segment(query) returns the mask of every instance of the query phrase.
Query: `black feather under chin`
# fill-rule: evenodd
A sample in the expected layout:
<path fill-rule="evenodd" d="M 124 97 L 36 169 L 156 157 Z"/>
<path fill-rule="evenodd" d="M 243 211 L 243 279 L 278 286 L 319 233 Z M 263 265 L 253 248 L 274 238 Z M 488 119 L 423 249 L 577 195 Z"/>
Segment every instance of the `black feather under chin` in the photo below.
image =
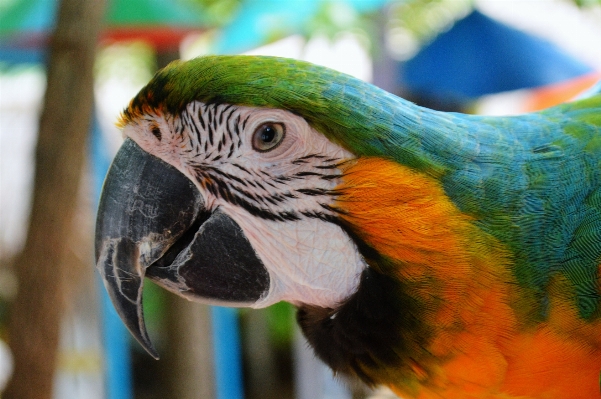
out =
<path fill-rule="evenodd" d="M 337 308 L 323 308 L 306 305 L 299 306 L 297 320 L 303 333 L 317 356 L 335 372 L 358 377 L 369 385 L 385 383 L 397 383 L 404 379 L 410 380 L 414 377 L 412 365 L 421 363 L 431 356 L 425 350 L 433 333 L 421 320 L 420 315 L 423 310 L 413 297 L 406 294 L 408 287 L 396 277 L 385 274 L 377 270 L 389 270 L 388 262 L 359 240 L 359 249 L 370 264 L 378 263 L 378 268 L 368 267 L 362 273 L 357 291 Z"/>
<path fill-rule="evenodd" d="M 397 377 L 411 378 L 411 362 L 415 362 L 424 355 L 421 353 L 429 340 L 428 330 L 415 316 L 416 306 L 409 297 L 405 297 L 399 289 L 397 281 L 368 267 L 362 274 L 358 291 L 338 308 L 323 308 L 306 305 L 301 306 L 297 313 L 297 320 L 306 338 L 318 357 L 335 372 L 358 377 L 369 385 L 390 382 L 388 377 L 393 370 Z"/>

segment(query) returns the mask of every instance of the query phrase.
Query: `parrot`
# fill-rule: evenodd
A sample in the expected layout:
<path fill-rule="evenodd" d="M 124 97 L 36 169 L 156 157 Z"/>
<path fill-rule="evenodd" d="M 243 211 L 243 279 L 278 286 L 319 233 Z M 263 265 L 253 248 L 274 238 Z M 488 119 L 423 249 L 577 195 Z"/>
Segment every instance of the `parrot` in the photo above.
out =
<path fill-rule="evenodd" d="M 173 62 L 157 73 L 128 104 L 118 120 L 124 139 L 106 176 L 98 208 L 95 236 L 96 265 L 113 305 L 132 334 L 153 357 L 159 358 L 144 325 L 142 290 L 145 278 L 189 300 L 222 306 L 263 308 L 284 300 L 295 306 L 297 323 L 313 351 L 335 374 L 361 380 L 369 386 L 386 386 L 401 398 L 492 399 L 589 399 L 601 396 L 601 89 L 594 90 L 588 97 L 532 113 L 510 116 L 486 116 L 436 111 L 419 106 L 354 77 L 304 61 L 267 56 L 217 55 Z"/>

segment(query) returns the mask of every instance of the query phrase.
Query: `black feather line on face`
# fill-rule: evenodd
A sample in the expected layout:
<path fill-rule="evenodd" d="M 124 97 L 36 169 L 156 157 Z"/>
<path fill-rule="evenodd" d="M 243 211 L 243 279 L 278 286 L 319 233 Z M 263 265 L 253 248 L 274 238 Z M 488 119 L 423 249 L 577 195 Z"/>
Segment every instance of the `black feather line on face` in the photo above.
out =
<path fill-rule="evenodd" d="M 151 130 L 152 134 L 156 137 L 158 141 L 161 141 L 162 139 L 162 133 L 159 127 L 155 125 L 151 127 Z"/>
<path fill-rule="evenodd" d="M 306 160 L 312 158 L 320 159 L 325 158 L 325 156 L 317 154 L 309 154 L 298 158 L 297 160 Z"/>
<path fill-rule="evenodd" d="M 207 104 L 208 118 L 208 125 L 210 126 L 214 124 L 214 119 L 215 113 L 214 115 L 215 108 L 214 104 L 209 104 L 208 106 Z"/>
<path fill-rule="evenodd" d="M 291 162 L 291 163 L 295 165 L 304 164 L 308 163 L 308 161 L 301 159 L 297 159 Z"/>
<path fill-rule="evenodd" d="M 222 125 L 223 121 L 224 112 L 223 111 L 225 110 L 222 110 L 219 114 L 219 122 L 218 120 L 217 126 Z"/>
<path fill-rule="evenodd" d="M 253 215 L 263 219 L 279 221 L 287 221 L 300 220 L 299 214 L 292 210 L 278 211 L 274 211 L 260 206 L 259 203 L 269 202 L 277 206 L 277 202 L 270 198 L 259 196 L 233 186 L 222 180 L 218 175 L 228 178 L 235 177 L 234 181 L 240 181 L 242 185 L 244 181 L 215 168 L 210 167 L 196 166 L 196 178 L 203 182 L 205 187 L 211 194 L 224 200 L 232 204 L 243 208 Z M 258 203 L 254 205 L 252 202 Z"/>
<path fill-rule="evenodd" d="M 210 145 L 213 146 L 213 126 L 211 118 L 209 118 L 209 124 L 207 125 L 208 139 Z"/>
<path fill-rule="evenodd" d="M 198 129 L 195 123 L 191 120 L 190 119 L 188 126 L 190 129 L 190 126 L 196 138 L 196 140 L 193 140 L 199 143 L 199 146 L 202 142 L 202 137 L 201 133 Z"/>
<path fill-rule="evenodd" d="M 222 113 L 224 113 L 228 111 L 229 109 L 234 108 L 234 105 L 232 104 L 226 104 L 224 108 L 222 109 Z"/>
<path fill-rule="evenodd" d="M 304 188 L 295 190 L 299 193 L 310 196 L 321 196 L 326 195 L 328 194 L 328 190 L 327 190 L 320 188 Z"/>
<path fill-rule="evenodd" d="M 198 110 L 197 115 L 202 128 L 202 130 L 206 130 L 206 124 L 205 117 L 206 113 L 204 112 L 204 108 L 200 106 L 198 106 Z"/>
<path fill-rule="evenodd" d="M 262 182 L 256 181 L 255 183 L 257 186 L 257 188 L 258 186 L 261 190 L 266 191 L 268 190 L 266 189 L 265 188 L 261 183 Z"/>
<path fill-rule="evenodd" d="M 316 211 L 301 211 L 300 213 L 305 216 L 309 218 L 318 219 L 322 220 L 326 222 L 337 224 L 337 217 L 322 212 Z"/>
<path fill-rule="evenodd" d="M 226 179 L 235 181 L 240 184 L 246 186 L 248 182 L 236 176 L 223 171 L 217 168 L 203 165 L 202 170 L 217 174 Z M 213 175 L 212 178 L 214 178 Z"/>
<path fill-rule="evenodd" d="M 243 179 L 214 167 L 205 165 L 193 165 L 197 180 L 201 182 L 211 194 L 243 208 L 253 215 L 264 219 L 284 221 L 299 220 L 303 217 L 320 219 L 329 222 L 338 222 L 333 214 L 341 213 L 338 209 L 329 206 L 321 202 L 317 204 L 322 208 L 329 213 L 313 210 L 300 210 L 286 209 L 282 210 L 270 209 L 270 206 L 281 208 L 285 203 L 300 198 L 289 191 L 264 195 L 253 193 L 240 187 L 253 187 L 262 186 L 256 181 Z M 335 190 L 319 189 L 300 189 L 296 191 L 300 194 L 332 198 L 340 194 Z M 242 170 L 247 171 L 243 166 Z"/>
<path fill-rule="evenodd" d="M 319 169 L 323 169 L 325 170 L 330 169 L 334 169 L 339 167 L 339 164 L 331 164 L 329 165 L 320 165 L 314 166 L 314 168 Z"/>
<path fill-rule="evenodd" d="M 174 123 L 175 129 L 177 136 L 181 138 L 183 134 L 184 130 L 185 131 L 183 122 L 181 118 L 176 118 Z"/>
<path fill-rule="evenodd" d="M 236 136 L 236 137 L 240 138 L 240 134 L 239 125 L 240 121 L 240 117 L 239 113 L 236 117 L 236 119 L 233 124 L 233 132 Z"/>
<path fill-rule="evenodd" d="M 234 129 L 231 118 L 235 110 L 235 108 L 231 108 L 229 113 L 225 119 L 225 132 L 224 136 L 221 140 L 225 142 L 226 137 L 231 141 L 229 142 L 233 142 L 234 140 L 232 133 Z"/>

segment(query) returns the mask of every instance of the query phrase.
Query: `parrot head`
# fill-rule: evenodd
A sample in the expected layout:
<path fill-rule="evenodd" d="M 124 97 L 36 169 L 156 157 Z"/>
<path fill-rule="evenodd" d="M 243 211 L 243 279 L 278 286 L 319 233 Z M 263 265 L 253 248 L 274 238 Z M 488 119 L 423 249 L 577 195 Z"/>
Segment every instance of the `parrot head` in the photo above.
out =
<path fill-rule="evenodd" d="M 130 331 L 151 355 L 158 357 L 146 332 L 142 307 L 142 289 L 145 276 L 165 288 L 191 300 L 227 306 L 264 308 L 281 300 L 295 305 L 330 309 L 338 306 L 357 290 L 362 272 L 367 266 L 354 240 L 339 219 L 340 211 L 333 206 L 338 196 L 343 167 L 356 156 L 323 132 L 327 122 L 313 123 L 329 111 L 324 72 L 335 77 L 335 72 L 297 61 L 265 57 L 238 57 L 203 57 L 185 63 L 175 62 L 159 73 L 131 102 L 120 121 L 125 139 L 113 162 L 103 187 L 96 228 L 96 252 L 97 266 L 114 305 Z M 352 116 L 346 108 L 329 132 L 340 131 Z M 319 79 L 322 87 L 300 90 L 307 79 Z"/>

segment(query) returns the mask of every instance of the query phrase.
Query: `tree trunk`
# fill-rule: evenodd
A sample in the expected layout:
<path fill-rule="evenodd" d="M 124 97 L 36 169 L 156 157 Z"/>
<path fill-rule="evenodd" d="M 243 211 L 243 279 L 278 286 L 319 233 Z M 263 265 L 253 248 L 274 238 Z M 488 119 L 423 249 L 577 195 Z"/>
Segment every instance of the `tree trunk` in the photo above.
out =
<path fill-rule="evenodd" d="M 12 305 L 9 326 L 9 339 L 15 362 L 14 375 L 3 397 L 10 399 L 50 399 L 52 395 L 59 337 L 59 329 L 64 303 L 62 280 L 64 256 L 74 213 L 90 124 L 93 104 L 93 68 L 97 39 L 103 15 L 104 0 L 61 0 L 59 8 L 56 29 L 51 40 L 47 77 L 47 86 L 38 134 L 33 198 L 28 235 L 23 251 L 16 261 L 15 268 L 19 283 L 19 291 Z"/>
<path fill-rule="evenodd" d="M 182 399 L 215 398 L 214 376 L 212 367 L 213 365 L 210 309 L 207 305 L 191 302 L 169 293 L 167 302 L 168 312 L 167 323 L 168 347 L 165 353 L 162 369 L 165 370 L 166 386 L 169 392 L 163 398 Z"/>

